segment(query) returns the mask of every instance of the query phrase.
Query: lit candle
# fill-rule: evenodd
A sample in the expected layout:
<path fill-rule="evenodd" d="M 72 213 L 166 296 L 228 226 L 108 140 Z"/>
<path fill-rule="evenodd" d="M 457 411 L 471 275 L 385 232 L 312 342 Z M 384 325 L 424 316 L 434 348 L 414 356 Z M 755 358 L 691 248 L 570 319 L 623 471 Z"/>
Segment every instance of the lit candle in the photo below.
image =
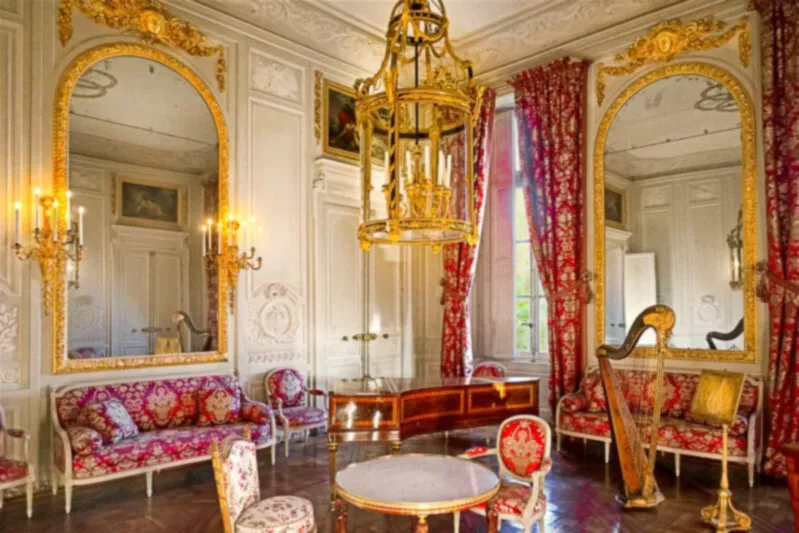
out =
<path fill-rule="evenodd" d="M 450 153 L 447 157 L 447 163 L 445 182 L 445 187 L 449 188 L 451 185 L 452 162 L 452 156 Z"/>
<path fill-rule="evenodd" d="M 58 208 L 59 206 L 58 201 L 54 201 L 52 205 L 53 209 L 53 227 L 52 229 L 54 242 L 58 242 Z"/>
<path fill-rule="evenodd" d="M 34 191 L 35 220 L 35 228 L 37 231 L 41 227 L 40 214 L 40 204 L 39 199 L 41 192 L 39 188 L 35 188 Z"/>
<path fill-rule="evenodd" d="M 427 179 L 432 178 L 430 169 L 431 169 L 430 163 L 431 159 L 430 146 L 425 144 L 424 149 L 424 174 Z"/>
<path fill-rule="evenodd" d="M 405 154 L 406 156 L 406 160 L 405 164 L 406 168 L 406 174 L 409 179 L 412 177 L 412 158 L 411 151 L 407 150 Z"/>
<path fill-rule="evenodd" d="M 211 250 L 212 249 L 213 237 L 213 230 L 214 228 L 213 221 L 211 218 L 207 219 L 206 224 L 208 228 L 207 239 L 207 250 Z"/>
<path fill-rule="evenodd" d="M 82 246 L 84 241 L 84 230 L 83 217 L 85 212 L 85 208 L 81 205 L 78 209 L 78 214 L 79 216 L 78 221 L 78 225 L 79 239 L 78 244 Z"/>
<path fill-rule="evenodd" d="M 256 231 L 256 217 L 252 216 L 250 219 L 251 225 L 251 230 L 247 233 L 248 239 L 247 245 L 248 249 L 252 249 L 253 247 L 253 242 L 255 237 L 256 236 L 252 234 Z"/>
<path fill-rule="evenodd" d="M 228 217 L 228 245 L 232 247 L 234 244 L 234 233 L 232 225 L 234 218 L 233 214 L 229 214 Z"/>
<path fill-rule="evenodd" d="M 438 169 L 437 182 L 439 185 L 443 185 L 444 179 L 445 163 L 446 161 L 443 150 L 440 150 L 438 156 Z"/>
<path fill-rule="evenodd" d="M 66 196 L 67 201 L 66 206 L 66 222 L 67 230 L 71 229 L 70 228 L 71 220 L 71 201 L 72 193 L 71 191 L 67 191 Z"/>
<path fill-rule="evenodd" d="M 217 250 L 218 254 L 221 254 L 222 248 L 222 223 L 223 222 L 219 221 L 217 227 Z"/>
<path fill-rule="evenodd" d="M 20 243 L 21 223 L 20 216 L 21 206 L 21 202 L 15 202 L 14 206 L 15 212 L 15 243 Z"/>
<path fill-rule="evenodd" d="M 201 230 L 202 228 L 202 255 L 204 258 L 207 254 L 207 236 L 208 228 L 206 225 L 202 225 Z"/>
<path fill-rule="evenodd" d="M 386 180 L 388 183 L 389 169 L 389 153 L 387 150 L 384 154 L 384 167 L 386 176 Z"/>

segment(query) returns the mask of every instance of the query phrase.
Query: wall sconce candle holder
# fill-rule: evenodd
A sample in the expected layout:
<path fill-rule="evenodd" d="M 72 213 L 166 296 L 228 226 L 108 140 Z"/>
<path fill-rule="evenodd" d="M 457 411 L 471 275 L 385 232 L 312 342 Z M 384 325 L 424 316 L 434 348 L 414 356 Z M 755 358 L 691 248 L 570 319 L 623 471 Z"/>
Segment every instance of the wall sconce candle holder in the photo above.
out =
<path fill-rule="evenodd" d="M 71 208 L 70 204 L 71 194 L 67 192 L 67 204 L 62 213 L 58 202 L 50 195 L 41 196 L 38 189 L 34 193 L 35 216 L 33 220 L 32 243 L 29 247 L 21 244 L 21 202 L 15 203 L 15 241 L 12 247 L 16 256 L 21 260 L 35 259 L 39 264 L 42 276 L 42 297 L 45 315 L 49 315 L 53 302 L 54 291 L 61 287 L 60 279 L 69 272 L 67 287 L 79 289 L 79 265 L 84 256 L 83 223 L 84 210 L 82 206 L 78 209 L 79 217 L 76 225 L 71 219 Z M 59 229 L 59 216 L 66 216 L 65 229 Z"/>
<path fill-rule="evenodd" d="M 737 226 L 730 231 L 727 237 L 727 244 L 729 249 L 731 274 L 730 277 L 730 285 L 733 290 L 741 289 L 743 285 L 743 259 L 742 255 L 743 251 L 742 229 L 743 225 L 742 220 L 742 208 L 738 213 Z"/>
<path fill-rule="evenodd" d="M 243 270 L 259 270 L 262 265 L 262 257 L 256 257 L 256 248 L 250 244 L 250 234 L 239 221 L 229 219 L 224 229 L 221 223 L 216 224 L 216 232 L 215 236 L 213 221 L 209 220 L 207 225 L 202 226 L 203 236 L 203 256 L 207 270 L 212 271 L 214 267 L 219 276 L 226 276 L 228 286 L 229 306 L 231 313 L 235 313 L 237 284 L 239 273 Z M 240 253 L 239 243 L 239 232 L 243 226 L 245 230 L 245 251 Z M 227 240 L 222 230 L 226 229 Z M 256 231 L 262 232 L 259 226 Z M 256 220 L 252 218 L 253 225 Z M 253 226 L 252 231 L 257 229 Z"/>

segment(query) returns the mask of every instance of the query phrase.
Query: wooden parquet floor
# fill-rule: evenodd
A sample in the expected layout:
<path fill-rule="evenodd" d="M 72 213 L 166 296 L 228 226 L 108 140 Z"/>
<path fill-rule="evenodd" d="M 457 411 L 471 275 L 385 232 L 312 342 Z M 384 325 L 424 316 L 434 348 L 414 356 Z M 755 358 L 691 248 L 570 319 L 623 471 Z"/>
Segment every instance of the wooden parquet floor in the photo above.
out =
<path fill-rule="evenodd" d="M 210 462 L 165 472 L 155 476 L 153 498 L 146 499 L 144 475 L 95 486 L 74 488 L 72 515 L 64 515 L 63 488 L 56 497 L 47 492 L 36 495 L 32 520 L 25 519 L 24 499 L 9 500 L 0 512 L 0 533 L 220 533 L 222 528 Z M 657 479 L 667 500 L 655 511 L 623 512 L 615 501 L 617 466 L 603 464 L 602 445 L 565 442 L 563 453 L 554 455 L 554 469 L 546 478 L 548 532 L 632 533 L 647 532 L 671 533 L 711 531 L 699 522 L 699 508 L 715 501 L 719 472 L 718 464 L 683 458 L 681 479 L 674 478 L 672 456 L 664 457 L 658 464 Z M 333 518 L 328 512 L 328 463 L 325 436 L 314 436 L 307 444 L 293 443 L 291 457 L 286 461 L 280 446 L 276 467 L 269 465 L 269 451 L 259 452 L 262 495 L 293 494 L 313 500 L 320 533 L 332 533 Z M 792 532 L 793 526 L 788 490 L 783 482 L 761 479 L 751 491 L 747 486 L 745 469 L 731 468 L 731 484 L 736 505 L 753 518 L 755 532 Z M 440 435 L 417 438 L 404 443 L 403 452 L 458 453 L 481 442 L 482 431 L 451 433 L 448 442 Z M 349 532 L 411 532 L 411 519 L 350 510 Z M 339 451 L 339 466 L 387 453 L 387 447 L 382 445 L 343 445 Z M 463 533 L 486 533 L 484 519 L 471 513 L 463 513 L 461 527 Z M 434 533 L 451 533 L 452 515 L 431 517 L 430 530 Z M 517 532 L 520 528 L 505 522 L 501 533 Z"/>

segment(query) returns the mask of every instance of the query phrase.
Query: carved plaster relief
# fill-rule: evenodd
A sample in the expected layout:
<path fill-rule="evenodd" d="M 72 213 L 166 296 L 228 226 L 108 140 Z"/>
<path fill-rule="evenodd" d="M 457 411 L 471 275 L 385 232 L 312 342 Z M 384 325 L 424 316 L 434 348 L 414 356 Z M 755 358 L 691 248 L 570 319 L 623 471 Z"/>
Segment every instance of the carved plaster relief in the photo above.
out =
<path fill-rule="evenodd" d="M 69 178 L 71 189 L 81 189 L 99 192 L 103 192 L 103 186 L 105 178 L 105 173 L 102 169 L 86 168 L 71 164 Z"/>
<path fill-rule="evenodd" d="M 304 363 L 304 358 L 303 353 L 291 351 L 277 351 L 275 352 L 253 352 L 248 355 L 248 363 L 253 364 L 278 365 L 282 366 L 287 365 L 296 365 Z"/>
<path fill-rule="evenodd" d="M 82 342 L 103 341 L 105 337 L 105 320 L 106 314 L 104 308 L 96 303 L 91 295 L 86 295 L 77 298 L 71 303 L 69 317 L 69 335 L 71 343 Z"/>
<path fill-rule="evenodd" d="M 289 345 L 302 340 L 298 338 L 301 322 L 302 305 L 298 294 L 287 286 L 280 283 L 269 283 L 260 287 L 254 294 L 250 300 L 248 317 L 248 338 L 252 343 L 264 346 Z"/>
<path fill-rule="evenodd" d="M 16 352 L 18 338 L 19 320 L 19 307 L 14 305 L 0 304 L 0 361 L 5 360 L 18 361 L 18 356 Z M 0 384 L 18 384 L 20 381 L 20 371 L 18 367 L 0 364 Z"/>
<path fill-rule="evenodd" d="M 301 90 L 303 75 L 302 70 L 292 67 L 261 54 L 254 52 L 250 54 L 250 87 L 255 90 L 302 104 L 302 94 Z"/>

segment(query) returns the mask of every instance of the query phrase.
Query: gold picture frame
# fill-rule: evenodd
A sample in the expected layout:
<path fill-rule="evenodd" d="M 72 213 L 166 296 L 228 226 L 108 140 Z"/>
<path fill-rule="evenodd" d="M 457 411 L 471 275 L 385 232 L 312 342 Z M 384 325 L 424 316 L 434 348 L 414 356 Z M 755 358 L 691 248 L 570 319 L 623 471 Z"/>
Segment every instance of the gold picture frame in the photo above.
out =
<path fill-rule="evenodd" d="M 178 231 L 183 231 L 187 230 L 188 206 L 188 187 L 184 185 L 177 185 L 124 176 L 120 176 L 115 179 L 114 210 L 116 223 L 133 226 Z M 145 210 L 140 206 L 145 202 L 154 208 Z M 140 199 L 136 199 L 134 195 L 139 195 Z"/>
<path fill-rule="evenodd" d="M 226 220 L 229 214 L 229 136 L 223 112 L 207 84 L 188 66 L 162 50 L 146 45 L 130 43 L 101 44 L 84 52 L 72 60 L 61 75 L 54 97 L 53 130 L 53 176 L 54 198 L 65 205 L 68 187 L 68 174 L 69 110 L 72 93 L 82 74 L 93 65 L 102 60 L 122 56 L 131 56 L 152 60 L 172 69 L 194 87 L 207 105 L 217 129 L 219 148 L 218 170 L 219 204 L 219 219 Z M 227 345 L 228 341 L 228 290 L 227 277 L 220 275 L 218 279 L 217 330 L 217 351 L 116 357 L 92 359 L 70 359 L 67 354 L 66 295 L 66 273 L 65 269 L 55 273 L 53 281 L 52 364 L 53 374 L 64 374 L 97 371 L 121 370 L 139 368 L 223 362 L 228 361 Z M 59 231 L 66 231 L 66 220 L 62 216 L 59 221 Z"/>
<path fill-rule="evenodd" d="M 756 219 L 757 192 L 756 187 L 756 165 L 757 157 L 755 115 L 754 106 L 750 95 L 742 83 L 726 69 L 705 62 L 684 62 L 660 66 L 629 83 L 608 107 L 600 121 L 596 137 L 593 158 L 594 182 L 593 186 L 594 206 L 595 329 L 594 334 L 595 343 L 597 347 L 605 342 L 605 190 L 606 186 L 604 159 L 608 134 L 613 120 L 628 100 L 641 89 L 664 78 L 687 75 L 697 75 L 709 78 L 725 87 L 734 98 L 741 116 L 741 126 L 743 198 L 743 275 L 744 347 L 742 351 L 687 348 L 668 348 L 665 358 L 669 359 L 757 363 L 757 311 L 755 299 L 755 273 L 757 242 Z M 652 357 L 656 355 L 655 347 L 639 347 L 632 353 L 636 357 Z"/>
<path fill-rule="evenodd" d="M 627 195 L 626 190 L 606 184 L 604 190 L 605 200 L 604 211 L 606 225 L 621 230 L 627 230 Z"/>

